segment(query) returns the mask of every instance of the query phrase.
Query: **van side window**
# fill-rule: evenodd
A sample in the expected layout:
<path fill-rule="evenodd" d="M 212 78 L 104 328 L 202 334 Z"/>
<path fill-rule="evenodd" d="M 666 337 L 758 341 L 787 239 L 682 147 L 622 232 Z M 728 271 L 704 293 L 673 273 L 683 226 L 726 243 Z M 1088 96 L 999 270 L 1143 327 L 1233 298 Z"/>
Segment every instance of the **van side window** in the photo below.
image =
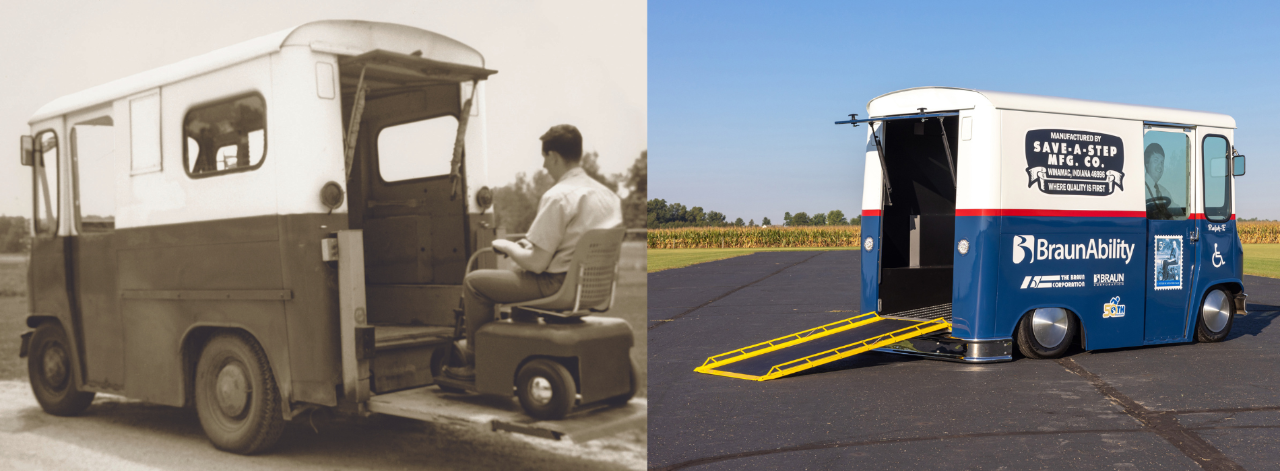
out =
<path fill-rule="evenodd" d="M 382 181 L 391 182 L 450 174 L 453 149 L 458 129 L 458 119 L 451 115 L 444 116 L 387 127 L 380 130 L 377 139 L 378 167 Z"/>
<path fill-rule="evenodd" d="M 71 154 L 73 163 L 75 187 L 74 204 L 75 213 L 79 233 L 114 231 L 116 209 L 115 198 L 116 170 L 114 152 L 114 134 L 111 117 L 103 117 L 91 121 L 77 124 L 72 127 L 70 136 Z"/>
<path fill-rule="evenodd" d="M 45 130 L 36 135 L 36 158 L 35 165 L 36 179 L 35 212 L 33 216 L 36 235 L 52 235 L 57 233 L 57 222 L 60 215 L 59 196 L 59 154 L 57 134 L 51 130 Z"/>
<path fill-rule="evenodd" d="M 1224 222 L 1230 219 L 1232 212 L 1230 197 L 1230 177 L 1228 169 L 1228 141 L 1221 136 L 1212 135 L 1205 138 L 1202 145 L 1203 157 L 1205 219 L 1214 222 Z"/>
<path fill-rule="evenodd" d="M 1144 181 L 1147 218 L 1158 220 L 1187 220 L 1188 157 L 1190 146 L 1189 138 L 1184 133 L 1156 131 L 1152 130 L 1145 133 L 1143 146 L 1144 170 Z"/>
<path fill-rule="evenodd" d="M 256 169 L 260 167 L 265 157 L 266 142 L 265 123 L 265 102 L 261 95 L 254 94 L 230 99 L 193 108 L 186 114 L 183 125 L 184 139 L 184 166 L 189 176 L 196 177 Z"/>

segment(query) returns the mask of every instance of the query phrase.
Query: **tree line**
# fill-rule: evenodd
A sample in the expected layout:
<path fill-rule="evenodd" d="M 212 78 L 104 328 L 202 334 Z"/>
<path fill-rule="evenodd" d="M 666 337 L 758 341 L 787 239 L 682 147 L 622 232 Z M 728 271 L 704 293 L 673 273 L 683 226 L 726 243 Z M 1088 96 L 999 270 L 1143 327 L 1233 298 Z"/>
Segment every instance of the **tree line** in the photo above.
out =
<path fill-rule="evenodd" d="M 515 181 L 494 190 L 494 205 L 496 224 L 508 233 L 526 233 L 535 218 L 541 196 L 554 185 L 555 181 L 545 169 L 541 169 L 531 175 L 522 172 L 518 174 Z M 645 203 L 647 191 L 647 151 L 643 151 L 627 171 L 609 176 L 601 173 L 598 152 L 584 152 L 580 165 L 586 174 L 616 193 L 623 188 L 629 192 L 622 200 L 624 224 L 627 228 L 642 228 L 645 223 Z"/>
<path fill-rule="evenodd" d="M 669 203 L 663 199 L 650 199 L 647 203 L 647 213 L 645 227 L 651 229 L 679 228 L 684 227 L 756 226 L 754 219 L 745 222 L 741 217 L 730 222 L 724 214 L 717 211 L 709 211 L 697 205 L 691 208 L 676 202 Z M 852 220 L 847 219 L 841 210 L 833 210 L 825 213 L 815 213 L 812 217 L 805 212 L 800 212 L 793 215 L 788 211 L 784 216 L 784 225 L 789 226 L 860 225 L 860 215 Z M 763 217 L 760 224 L 766 226 L 773 224 L 768 217 Z"/>

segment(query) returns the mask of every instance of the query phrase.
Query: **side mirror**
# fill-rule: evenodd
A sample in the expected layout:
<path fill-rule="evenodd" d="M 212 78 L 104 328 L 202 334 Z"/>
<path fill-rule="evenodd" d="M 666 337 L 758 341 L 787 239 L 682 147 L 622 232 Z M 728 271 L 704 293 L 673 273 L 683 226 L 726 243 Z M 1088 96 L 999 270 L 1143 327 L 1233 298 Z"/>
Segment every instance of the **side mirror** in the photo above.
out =
<path fill-rule="evenodd" d="M 33 165 L 35 151 L 34 148 L 34 140 L 32 136 L 26 135 L 22 135 L 20 149 L 21 157 L 21 164 L 24 166 L 29 166 Z"/>
<path fill-rule="evenodd" d="M 1245 175 L 1246 166 L 1245 161 L 1245 155 L 1237 155 L 1232 158 L 1233 176 L 1241 176 Z"/>

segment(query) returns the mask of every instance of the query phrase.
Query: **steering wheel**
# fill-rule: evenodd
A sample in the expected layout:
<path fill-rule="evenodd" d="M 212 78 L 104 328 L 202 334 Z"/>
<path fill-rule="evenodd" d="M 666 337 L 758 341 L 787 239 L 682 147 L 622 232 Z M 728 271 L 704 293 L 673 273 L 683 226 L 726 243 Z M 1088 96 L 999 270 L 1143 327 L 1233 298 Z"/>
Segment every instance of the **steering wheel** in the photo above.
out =
<path fill-rule="evenodd" d="M 1146 201 L 1146 206 L 1148 211 L 1167 212 L 1169 207 L 1172 203 L 1171 198 L 1166 196 L 1159 196 L 1155 197 L 1149 198 Z"/>

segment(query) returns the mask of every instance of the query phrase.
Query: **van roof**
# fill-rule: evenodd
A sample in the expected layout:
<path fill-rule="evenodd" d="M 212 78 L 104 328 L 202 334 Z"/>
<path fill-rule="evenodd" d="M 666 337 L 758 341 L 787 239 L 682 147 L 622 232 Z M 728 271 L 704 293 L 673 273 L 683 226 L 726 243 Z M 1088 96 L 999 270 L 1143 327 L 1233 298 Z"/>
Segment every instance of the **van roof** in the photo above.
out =
<path fill-rule="evenodd" d="M 103 104 L 137 93 L 163 86 L 275 52 L 286 46 L 307 46 L 316 51 L 349 56 L 355 56 L 377 49 L 392 51 L 404 54 L 421 50 L 421 57 L 436 61 L 483 68 L 485 59 L 478 51 L 451 38 L 418 28 L 396 24 L 353 20 L 321 20 L 250 40 L 58 98 L 44 105 L 29 119 L 29 123 Z"/>
<path fill-rule="evenodd" d="M 1178 109 L 1015 93 L 935 86 L 911 88 L 887 93 L 874 98 L 867 103 L 869 117 L 878 117 L 897 114 L 914 113 L 920 105 L 933 110 L 961 109 L 976 107 L 1052 113 L 1218 127 L 1235 129 L 1236 123 L 1232 117 L 1224 114 Z"/>

